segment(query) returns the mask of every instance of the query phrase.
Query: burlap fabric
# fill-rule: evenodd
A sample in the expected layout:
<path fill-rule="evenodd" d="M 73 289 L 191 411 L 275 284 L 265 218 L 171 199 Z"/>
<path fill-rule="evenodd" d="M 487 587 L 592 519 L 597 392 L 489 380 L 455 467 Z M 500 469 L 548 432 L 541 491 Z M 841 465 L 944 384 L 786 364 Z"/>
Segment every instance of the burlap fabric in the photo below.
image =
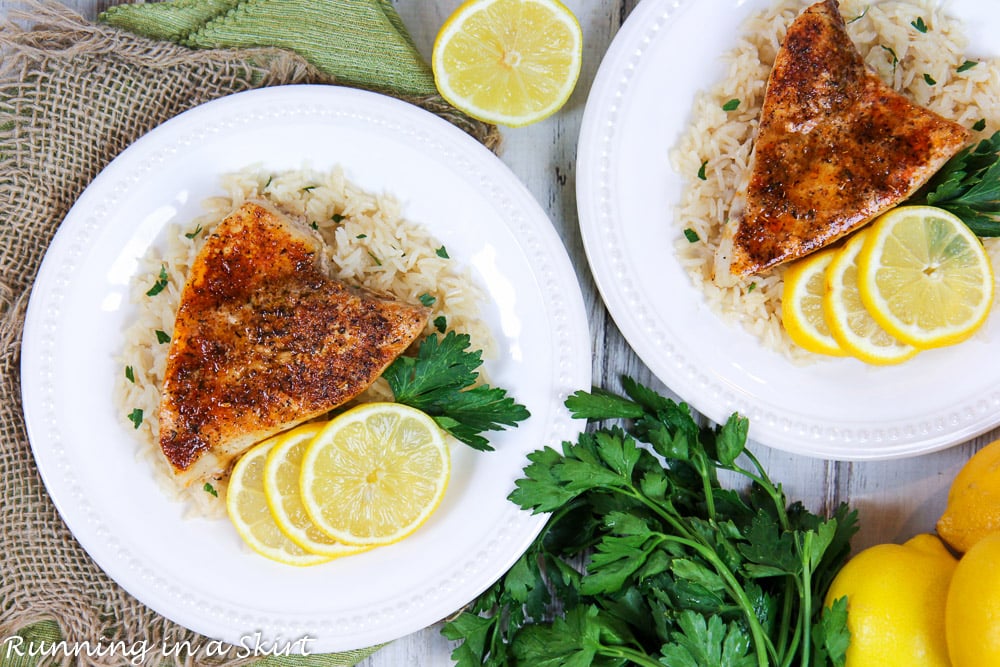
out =
<path fill-rule="evenodd" d="M 144 133 L 169 118 L 200 103 L 238 91 L 270 85 L 330 82 L 331 78 L 292 52 L 274 49 L 194 50 L 91 24 L 56 4 L 31 4 L 22 17 L 10 11 L 0 30 L 0 244 L 0 365 L 0 483 L 3 488 L 0 531 L 0 642 L 32 623 L 54 620 L 67 642 L 138 642 L 205 645 L 204 639 L 152 612 L 109 579 L 90 559 L 63 524 L 38 475 L 26 437 L 21 408 L 19 377 L 20 332 L 32 282 L 54 231 L 83 189 L 113 157 Z M 229 653 L 224 659 L 201 654 L 190 657 L 187 664 L 236 664 Z M 121 665 L 121 654 L 73 660 L 82 664 Z M 321 660 L 315 657 L 300 664 L 351 664 L 365 654 Z M 164 657 L 151 651 L 146 664 L 160 664 Z M 35 27 L 27 29 L 17 23 L 29 15 Z M 473 134 L 485 128 L 466 125 Z M 489 129 L 478 138 L 488 141 Z"/>

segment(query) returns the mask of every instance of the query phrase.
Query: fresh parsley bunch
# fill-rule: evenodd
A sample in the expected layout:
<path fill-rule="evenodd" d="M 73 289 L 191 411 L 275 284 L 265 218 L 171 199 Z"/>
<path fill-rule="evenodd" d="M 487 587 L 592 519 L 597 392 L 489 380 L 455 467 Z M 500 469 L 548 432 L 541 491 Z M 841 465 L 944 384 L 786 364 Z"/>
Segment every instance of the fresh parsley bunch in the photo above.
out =
<path fill-rule="evenodd" d="M 842 666 L 848 641 L 845 598 L 824 611 L 824 594 L 849 553 L 851 536 L 856 532 L 856 513 L 842 503 L 828 519 L 812 514 L 799 503 L 788 504 L 780 485 L 773 483 L 746 445 L 748 421 L 735 415 L 719 428 L 699 427 L 687 408 L 625 377 L 625 397 L 601 391 L 576 393 L 566 401 L 575 418 L 624 420 L 625 426 L 606 426 L 581 434 L 576 442 L 534 452 L 510 499 L 526 510 L 552 513 L 543 532 L 509 572 L 444 629 L 444 636 L 462 642 L 451 655 L 460 666 L 603 667 L 635 665 L 647 667 L 809 667 Z M 721 487 L 718 471 L 734 473 L 750 482 L 746 492 Z"/>

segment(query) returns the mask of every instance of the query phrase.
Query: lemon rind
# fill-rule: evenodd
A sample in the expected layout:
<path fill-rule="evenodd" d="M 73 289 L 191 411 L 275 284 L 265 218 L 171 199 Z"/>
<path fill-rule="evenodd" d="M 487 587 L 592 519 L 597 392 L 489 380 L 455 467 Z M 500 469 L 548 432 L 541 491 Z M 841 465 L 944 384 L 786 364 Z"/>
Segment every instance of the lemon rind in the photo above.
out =
<path fill-rule="evenodd" d="M 816 253 L 793 264 L 784 274 L 784 288 L 782 298 L 782 322 L 788 335 L 796 345 L 811 352 L 828 356 L 843 357 L 849 355 L 832 335 L 826 336 L 811 325 L 801 307 L 801 299 L 805 294 L 809 280 L 817 273 L 823 273 L 835 255 L 836 249 L 828 249 Z"/>

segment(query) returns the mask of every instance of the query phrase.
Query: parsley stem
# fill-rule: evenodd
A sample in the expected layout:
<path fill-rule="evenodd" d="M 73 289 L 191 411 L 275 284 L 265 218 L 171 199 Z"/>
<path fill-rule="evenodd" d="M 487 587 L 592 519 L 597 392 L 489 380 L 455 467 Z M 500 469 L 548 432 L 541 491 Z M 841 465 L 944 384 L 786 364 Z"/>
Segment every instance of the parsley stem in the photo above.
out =
<path fill-rule="evenodd" d="M 641 667 L 663 667 L 663 663 L 650 658 L 647 653 L 619 646 L 611 647 L 601 645 L 597 652 L 599 654 L 608 657 L 624 659 Z"/>
<path fill-rule="evenodd" d="M 755 474 L 752 472 L 734 464 L 731 469 L 745 476 L 759 485 L 766 491 L 773 501 L 782 529 L 787 531 L 791 529 L 784 501 L 784 495 L 782 491 L 773 484 L 759 460 L 750 451 L 745 449 L 743 453 L 750 459 L 759 474 Z"/>
<path fill-rule="evenodd" d="M 812 543 L 816 533 L 811 530 L 804 533 L 801 554 L 803 566 L 801 587 L 802 603 L 800 610 L 802 632 L 801 636 L 802 646 L 802 667 L 809 667 L 811 652 L 811 638 L 810 627 L 812 612 L 812 583 L 811 579 L 813 568 L 810 556 L 812 549 Z"/>
<path fill-rule="evenodd" d="M 730 569 L 720 558 L 712 547 L 704 543 L 683 525 L 681 521 L 670 512 L 665 511 L 661 504 L 652 500 L 630 483 L 625 488 L 605 487 L 610 490 L 623 492 L 650 508 L 675 530 L 679 535 L 661 535 L 667 540 L 690 547 L 700 554 L 716 571 L 724 581 L 728 590 L 740 607 L 749 627 L 753 639 L 759 667 L 769 667 L 769 655 L 777 659 L 777 653 L 762 626 L 748 595 Z"/>
<path fill-rule="evenodd" d="M 700 455 L 694 462 L 696 469 L 701 477 L 705 504 L 708 516 L 713 523 L 716 521 L 716 509 L 714 499 L 712 480 L 711 480 L 707 471 L 707 466 Z"/>
<path fill-rule="evenodd" d="M 782 604 L 782 609 L 779 634 L 779 640 L 778 645 L 783 647 L 783 651 L 782 655 L 778 656 L 781 667 L 789 667 L 791 661 L 794 657 L 798 641 L 796 637 L 791 643 L 791 651 L 788 651 L 789 645 L 788 636 L 791 624 L 791 618 L 795 601 L 792 594 L 794 589 L 793 584 L 798 584 L 792 575 L 786 575 L 785 579 L 786 583 Z M 798 630 L 796 627 L 795 633 L 797 636 Z"/>
<path fill-rule="evenodd" d="M 704 558 L 715 570 L 724 581 L 727 589 L 737 603 L 741 612 L 745 617 L 754 641 L 755 650 L 759 667 L 769 667 L 769 655 L 776 658 L 777 654 L 774 646 L 770 641 L 765 632 L 746 592 L 730 569 L 720 558 L 712 547 L 703 543 L 699 539 L 688 537 L 681 537 L 660 533 L 659 535 L 663 541 L 670 542 L 691 548 Z"/>

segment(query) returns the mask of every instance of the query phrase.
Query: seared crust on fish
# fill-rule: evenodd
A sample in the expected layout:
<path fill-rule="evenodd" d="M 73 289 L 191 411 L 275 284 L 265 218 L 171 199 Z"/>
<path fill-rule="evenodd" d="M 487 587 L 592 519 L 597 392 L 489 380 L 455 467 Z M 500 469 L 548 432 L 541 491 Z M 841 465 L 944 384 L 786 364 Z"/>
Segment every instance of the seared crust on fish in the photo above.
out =
<path fill-rule="evenodd" d="M 866 69 L 862 58 L 850 38 L 836 0 L 824 0 L 807 8 L 789 27 L 767 83 L 749 176 L 734 200 L 715 261 L 715 282 L 726 284 L 816 251 L 858 228 L 909 197 L 971 139 L 967 129 L 907 100 Z"/>
<path fill-rule="evenodd" d="M 224 474 L 235 457 L 257 442 L 341 405 L 367 389 L 425 328 L 429 310 L 347 286 L 331 278 L 326 267 L 322 240 L 309 228 L 263 203 L 248 202 L 219 224 L 197 256 L 184 287 L 169 350 L 160 407 L 160 447 L 172 470 L 186 484 Z"/>

